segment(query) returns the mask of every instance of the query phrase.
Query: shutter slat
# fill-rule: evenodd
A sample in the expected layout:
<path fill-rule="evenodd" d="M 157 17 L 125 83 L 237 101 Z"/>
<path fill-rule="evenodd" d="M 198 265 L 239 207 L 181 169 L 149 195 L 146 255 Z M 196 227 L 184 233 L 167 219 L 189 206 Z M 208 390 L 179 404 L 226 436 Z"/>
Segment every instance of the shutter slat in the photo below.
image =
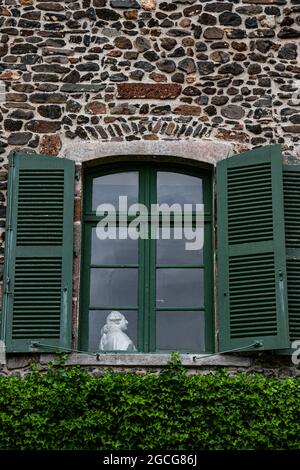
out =
<path fill-rule="evenodd" d="M 281 152 L 278 146 L 257 149 L 222 161 L 217 164 L 218 253 L 219 305 L 219 319 L 220 351 L 250 346 L 257 342 L 262 345 L 259 349 L 279 349 L 286 346 L 289 341 L 287 319 L 286 262 L 283 248 L 285 243 L 284 236 L 282 170 Z"/>
<path fill-rule="evenodd" d="M 32 344 L 39 342 L 49 344 L 49 351 L 53 350 L 51 346 L 70 347 L 71 331 L 72 255 L 74 163 L 60 158 L 25 154 L 15 154 L 10 161 L 8 200 L 9 207 L 7 225 L 12 231 L 6 247 L 6 283 L 9 278 L 4 299 L 5 323 L 3 328 L 7 351 L 25 352 L 32 350 Z"/>

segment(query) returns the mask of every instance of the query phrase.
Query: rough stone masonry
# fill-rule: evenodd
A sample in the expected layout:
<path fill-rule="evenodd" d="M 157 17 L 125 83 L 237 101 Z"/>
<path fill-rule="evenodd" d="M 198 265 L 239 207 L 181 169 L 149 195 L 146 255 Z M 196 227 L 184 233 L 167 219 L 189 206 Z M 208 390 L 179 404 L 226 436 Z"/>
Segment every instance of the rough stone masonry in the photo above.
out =
<path fill-rule="evenodd" d="M 299 56 L 300 20 L 300 0 L 175 0 L 171 1 L 151 0 L 0 0 L 0 227 L 1 232 L 0 263 L 3 263 L 3 253 L 5 214 L 5 196 L 7 181 L 7 156 L 12 149 L 56 155 L 61 155 L 61 148 L 71 142 L 151 140 L 195 140 L 204 139 L 230 142 L 236 152 L 262 145 L 280 142 L 286 155 L 300 156 L 299 138 L 300 126 L 300 70 Z"/>
<path fill-rule="evenodd" d="M 7 176 L 7 155 L 13 149 L 59 155 L 62 146 L 72 141 L 103 141 L 175 139 L 208 139 L 230 141 L 236 151 L 272 143 L 282 143 L 285 153 L 297 155 L 300 129 L 300 69 L 299 54 L 300 22 L 300 0 L 234 0 L 230 1 L 192 0 L 161 1 L 157 0 L 1 0 L 0 5 L 0 201 L 1 258 L 2 262 L 5 218 L 5 195 Z"/>

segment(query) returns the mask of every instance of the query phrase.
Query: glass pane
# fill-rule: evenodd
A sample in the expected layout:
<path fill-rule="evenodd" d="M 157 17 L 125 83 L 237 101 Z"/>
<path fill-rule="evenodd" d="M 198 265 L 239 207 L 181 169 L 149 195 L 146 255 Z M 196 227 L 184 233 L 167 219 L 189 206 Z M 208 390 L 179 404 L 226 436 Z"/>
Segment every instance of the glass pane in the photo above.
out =
<path fill-rule="evenodd" d="M 138 280 L 138 269 L 116 268 L 91 268 L 90 295 L 90 305 L 94 307 L 108 307 L 112 306 L 135 307 L 137 306 Z"/>
<path fill-rule="evenodd" d="M 89 311 L 89 350 L 92 351 L 122 350 L 127 351 L 134 351 L 137 347 L 137 311 L 131 311 L 121 310 L 115 314 L 111 314 L 111 310 L 107 310 L 103 311 Z"/>
<path fill-rule="evenodd" d="M 170 229 L 170 239 L 161 239 L 169 234 L 168 233 L 165 228 L 160 228 L 158 232 L 157 249 L 157 264 L 165 264 L 174 265 L 178 264 L 191 265 L 203 264 L 203 249 L 192 250 L 188 249 L 190 243 L 194 244 L 199 240 L 199 246 L 203 246 L 204 229 L 202 228 L 197 229 L 198 231 L 194 240 L 187 240 L 184 236 L 184 232 L 182 231 L 183 239 L 174 239 L 174 228 Z"/>
<path fill-rule="evenodd" d="M 102 176 L 94 179 L 93 182 L 92 207 L 93 210 L 97 210 L 98 205 L 103 204 L 112 204 L 117 210 L 119 205 L 119 196 L 127 196 L 128 207 L 129 206 L 134 203 L 138 202 L 138 172 L 124 172 Z"/>
<path fill-rule="evenodd" d="M 198 311 L 185 311 L 181 312 L 175 311 L 170 311 L 166 312 L 158 311 L 156 319 L 156 349 L 165 350 L 175 350 L 196 351 L 200 352 L 205 350 L 205 316 L 204 312 Z"/>
<path fill-rule="evenodd" d="M 125 240 L 112 239 L 100 240 L 97 236 L 96 232 L 96 228 L 92 228 L 92 243 L 91 260 L 91 264 L 105 264 L 109 265 L 118 264 L 138 264 L 138 240 L 133 240 L 129 238 Z"/>
<path fill-rule="evenodd" d="M 178 173 L 166 172 L 157 172 L 157 203 L 161 204 L 162 203 L 172 204 L 176 203 L 181 205 L 184 204 L 203 204 L 202 185 L 202 179 L 195 177 Z"/>
<path fill-rule="evenodd" d="M 172 307 L 203 307 L 204 303 L 204 282 L 203 269 L 176 269 L 170 268 L 172 269 L 157 269 L 156 281 L 156 302 L 157 308 Z"/>

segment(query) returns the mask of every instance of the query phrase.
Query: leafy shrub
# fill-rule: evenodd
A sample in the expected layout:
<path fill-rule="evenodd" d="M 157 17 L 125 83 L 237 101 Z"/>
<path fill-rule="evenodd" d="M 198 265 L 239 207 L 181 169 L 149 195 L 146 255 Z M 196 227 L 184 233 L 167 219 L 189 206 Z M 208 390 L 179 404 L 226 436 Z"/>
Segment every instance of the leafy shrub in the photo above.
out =
<path fill-rule="evenodd" d="M 297 378 L 278 379 L 265 377 L 261 375 L 240 373 L 231 378 L 225 371 L 214 374 L 188 376 L 178 362 L 173 362 L 159 374 L 148 373 L 143 375 L 128 373 L 124 374 L 108 372 L 98 378 L 94 378 L 78 367 L 66 369 L 62 367 L 52 367 L 44 374 L 34 371 L 24 378 L 16 377 L 0 378 L 0 450 L 66 449 L 133 450 L 141 449 L 158 450 L 275 449 L 299 449 L 300 445 L 300 384 Z"/>

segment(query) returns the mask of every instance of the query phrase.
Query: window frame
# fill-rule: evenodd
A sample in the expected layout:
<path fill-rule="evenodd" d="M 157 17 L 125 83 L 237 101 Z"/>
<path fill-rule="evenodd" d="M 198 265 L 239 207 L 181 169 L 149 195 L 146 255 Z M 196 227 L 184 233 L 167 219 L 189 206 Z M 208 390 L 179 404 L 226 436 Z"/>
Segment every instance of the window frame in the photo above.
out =
<path fill-rule="evenodd" d="M 139 171 L 139 181 L 138 202 L 143 203 L 148 207 L 150 203 L 155 203 L 157 191 L 156 185 L 157 179 L 157 172 L 161 171 L 174 172 L 201 178 L 203 187 L 203 202 L 206 209 L 204 214 L 205 246 L 203 255 L 204 287 L 205 335 L 205 350 L 196 353 L 213 353 L 215 349 L 214 289 L 214 235 L 213 172 L 205 168 L 175 163 L 149 161 L 143 162 L 139 161 L 129 162 L 106 164 L 84 168 L 83 177 L 82 247 L 80 286 L 79 339 L 80 349 L 89 350 L 88 340 L 89 320 L 90 267 L 91 249 L 91 228 L 96 226 L 100 218 L 96 216 L 95 211 L 91 211 L 92 203 L 92 187 L 94 178 L 110 174 L 132 171 Z M 170 353 L 170 350 L 155 349 L 156 330 L 155 321 L 157 308 L 155 304 L 156 246 L 156 240 L 149 239 L 145 240 L 139 239 L 138 258 L 139 279 L 138 284 L 138 305 L 136 309 L 138 313 L 137 349 L 139 354 L 159 354 Z M 195 350 L 179 350 L 181 354 L 190 353 L 195 354 Z M 174 307 L 169 310 L 180 310 Z M 182 308 L 182 310 L 190 310 L 187 308 Z M 174 264 L 174 269 L 178 266 Z"/>

